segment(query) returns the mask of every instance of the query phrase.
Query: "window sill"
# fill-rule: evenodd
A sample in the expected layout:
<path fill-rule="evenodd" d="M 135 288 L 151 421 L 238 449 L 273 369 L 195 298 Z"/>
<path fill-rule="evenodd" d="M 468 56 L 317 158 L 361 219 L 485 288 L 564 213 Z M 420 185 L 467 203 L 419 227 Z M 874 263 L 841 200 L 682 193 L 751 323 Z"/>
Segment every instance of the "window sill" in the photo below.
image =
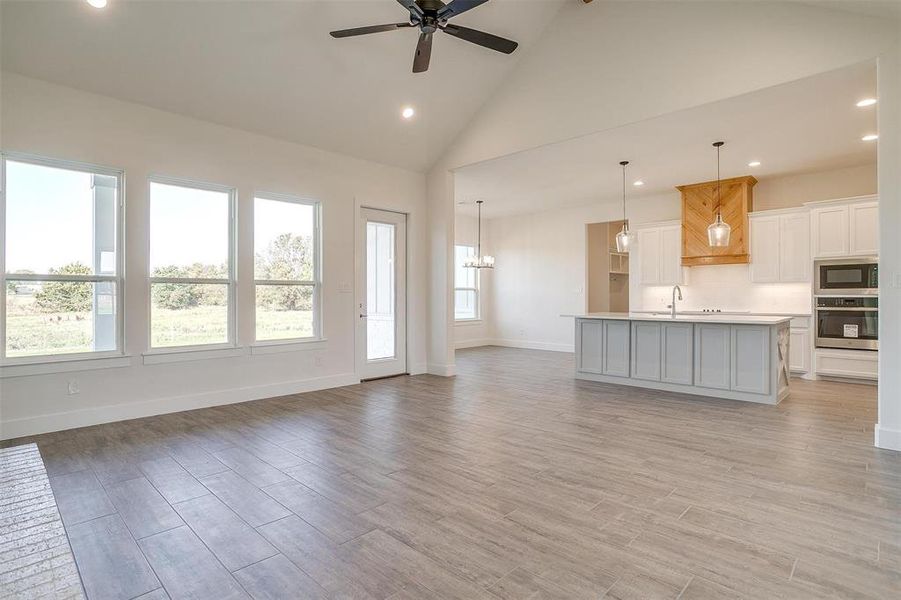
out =
<path fill-rule="evenodd" d="M 317 338 L 319 339 L 297 340 L 283 340 L 261 341 L 256 343 L 251 346 L 251 355 L 263 355 L 280 353 L 317 350 L 327 348 L 327 338 Z"/>
<path fill-rule="evenodd" d="M 148 365 L 162 364 L 213 359 L 237 357 L 245 355 L 245 349 L 242 347 L 222 347 L 220 348 L 203 348 L 189 349 L 181 348 L 169 350 L 165 349 L 156 350 L 149 352 L 143 354 L 143 364 Z"/>
<path fill-rule="evenodd" d="M 116 355 L 116 356 L 64 358 L 37 360 L 33 362 L 17 362 L 0 365 L 0 379 L 58 373 L 128 367 L 133 363 L 130 355 Z"/>
<path fill-rule="evenodd" d="M 469 325 L 473 325 L 473 326 L 482 324 L 482 319 L 478 318 L 474 319 L 455 319 L 455 325 L 459 325 L 464 326 Z"/>

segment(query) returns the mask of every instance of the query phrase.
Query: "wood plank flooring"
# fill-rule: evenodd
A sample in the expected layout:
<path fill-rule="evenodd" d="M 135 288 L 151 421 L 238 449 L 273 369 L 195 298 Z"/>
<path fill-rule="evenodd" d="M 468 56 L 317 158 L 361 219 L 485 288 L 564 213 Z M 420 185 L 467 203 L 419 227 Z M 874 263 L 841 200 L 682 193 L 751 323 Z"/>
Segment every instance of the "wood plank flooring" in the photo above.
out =
<path fill-rule="evenodd" d="M 89 598 L 374 598 L 378 599 L 675 598 L 901 598 L 901 454 L 872 447 L 876 387 L 794 380 L 792 396 L 777 407 L 678 395 L 574 380 L 571 354 L 486 347 L 457 352 L 458 377 L 402 377 L 343 388 L 98 426 L 32 438 L 40 447 Z"/>

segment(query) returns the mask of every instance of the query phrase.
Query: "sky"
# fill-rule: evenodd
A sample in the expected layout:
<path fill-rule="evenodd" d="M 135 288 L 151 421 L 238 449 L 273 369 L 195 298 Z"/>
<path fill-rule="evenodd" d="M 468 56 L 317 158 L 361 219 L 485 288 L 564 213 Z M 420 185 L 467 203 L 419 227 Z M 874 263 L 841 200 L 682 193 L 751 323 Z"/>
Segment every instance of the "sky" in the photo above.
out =
<path fill-rule="evenodd" d="M 7 160 L 6 167 L 6 272 L 25 270 L 42 273 L 75 261 L 88 265 L 93 264 L 93 193 L 90 174 Z M 151 242 L 150 268 L 163 265 L 222 264 L 228 260 L 228 194 L 151 182 L 150 234 Z M 313 212 L 309 206 L 261 199 L 255 199 L 255 245 L 257 249 L 265 248 L 269 241 L 281 234 L 313 235 Z"/>

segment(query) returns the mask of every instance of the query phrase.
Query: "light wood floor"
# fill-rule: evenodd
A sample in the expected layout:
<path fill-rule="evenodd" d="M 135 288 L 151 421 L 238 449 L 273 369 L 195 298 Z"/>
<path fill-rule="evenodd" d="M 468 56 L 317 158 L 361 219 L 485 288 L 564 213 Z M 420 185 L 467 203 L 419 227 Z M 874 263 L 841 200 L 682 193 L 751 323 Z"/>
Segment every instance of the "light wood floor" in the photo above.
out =
<path fill-rule="evenodd" d="M 404 377 L 326 391 L 93 427 L 34 438 L 40 447 L 89 598 L 239 598 L 512 598 L 901 598 L 901 454 L 874 449 L 875 387 L 793 380 L 792 397 L 776 407 L 653 392 L 574 380 L 571 354 L 482 347 L 459 352 L 457 378 Z"/>

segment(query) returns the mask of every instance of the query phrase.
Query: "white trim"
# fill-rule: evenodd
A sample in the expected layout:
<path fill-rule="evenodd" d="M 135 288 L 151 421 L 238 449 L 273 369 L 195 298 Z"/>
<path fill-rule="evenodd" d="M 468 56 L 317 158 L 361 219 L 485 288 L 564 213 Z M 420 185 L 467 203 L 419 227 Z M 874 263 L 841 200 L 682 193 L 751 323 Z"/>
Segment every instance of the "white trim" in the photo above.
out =
<path fill-rule="evenodd" d="M 522 340 L 498 339 L 489 339 L 485 345 L 489 345 L 505 347 L 548 351 L 574 353 L 575 349 L 574 344 L 556 343 Z"/>
<path fill-rule="evenodd" d="M 454 319 L 455 326 L 464 326 L 462 327 L 481 325 L 484 321 L 480 318 L 472 318 L 468 319 Z"/>
<path fill-rule="evenodd" d="M 901 430 L 882 427 L 878 422 L 875 426 L 875 441 L 874 445 L 879 448 L 890 450 L 901 451 Z"/>
<path fill-rule="evenodd" d="M 445 377 L 451 377 L 456 375 L 456 366 L 453 364 L 428 364 L 426 373 L 433 375 Z"/>
<path fill-rule="evenodd" d="M 630 226 L 631 230 L 653 228 L 676 226 L 676 225 L 681 226 L 681 220 L 675 220 L 657 221 L 637 223 L 630 220 Z"/>
<path fill-rule="evenodd" d="M 84 408 L 75 410 L 18 419 L 5 419 L 0 426 L 0 436 L 2 440 L 112 422 L 256 400 L 357 384 L 360 380 L 351 372 L 329 376 L 239 388 L 233 388 L 187 395 L 114 405 Z"/>
<path fill-rule="evenodd" d="M 877 201 L 879 199 L 877 194 L 873 194 L 871 195 L 867 195 L 850 197 L 816 201 L 812 201 L 803 203 L 803 207 L 821 207 L 842 204 L 853 204 Z"/>
<path fill-rule="evenodd" d="M 808 214 L 811 210 L 805 205 L 797 207 L 753 211 L 748 213 L 748 217 L 759 217 L 774 216 L 790 214 Z"/>
<path fill-rule="evenodd" d="M 478 338 L 480 339 L 461 340 L 455 342 L 455 349 L 461 349 L 478 347 L 494 345 L 491 339 L 485 338 Z"/>
<path fill-rule="evenodd" d="M 304 340 L 300 339 L 288 340 L 268 340 L 256 342 L 250 346 L 252 355 L 262 355 L 291 352 L 319 350 L 327 348 L 327 340 L 323 338 L 321 339 L 311 339 Z"/>
<path fill-rule="evenodd" d="M 127 367 L 131 366 L 132 360 L 129 355 L 97 356 L 75 358 L 64 360 L 43 361 L 30 363 L 13 363 L 0 366 L 0 379 L 57 373 Z"/>
<path fill-rule="evenodd" d="M 428 367 L 426 363 L 418 363 L 420 364 L 411 365 L 408 370 L 408 374 L 412 376 L 419 375 L 428 374 Z"/>
<path fill-rule="evenodd" d="M 245 355 L 247 351 L 242 347 L 228 347 L 212 348 L 208 346 L 206 347 L 181 347 L 170 349 L 157 349 L 143 354 L 143 364 L 149 365 L 202 360 L 237 357 Z"/>

